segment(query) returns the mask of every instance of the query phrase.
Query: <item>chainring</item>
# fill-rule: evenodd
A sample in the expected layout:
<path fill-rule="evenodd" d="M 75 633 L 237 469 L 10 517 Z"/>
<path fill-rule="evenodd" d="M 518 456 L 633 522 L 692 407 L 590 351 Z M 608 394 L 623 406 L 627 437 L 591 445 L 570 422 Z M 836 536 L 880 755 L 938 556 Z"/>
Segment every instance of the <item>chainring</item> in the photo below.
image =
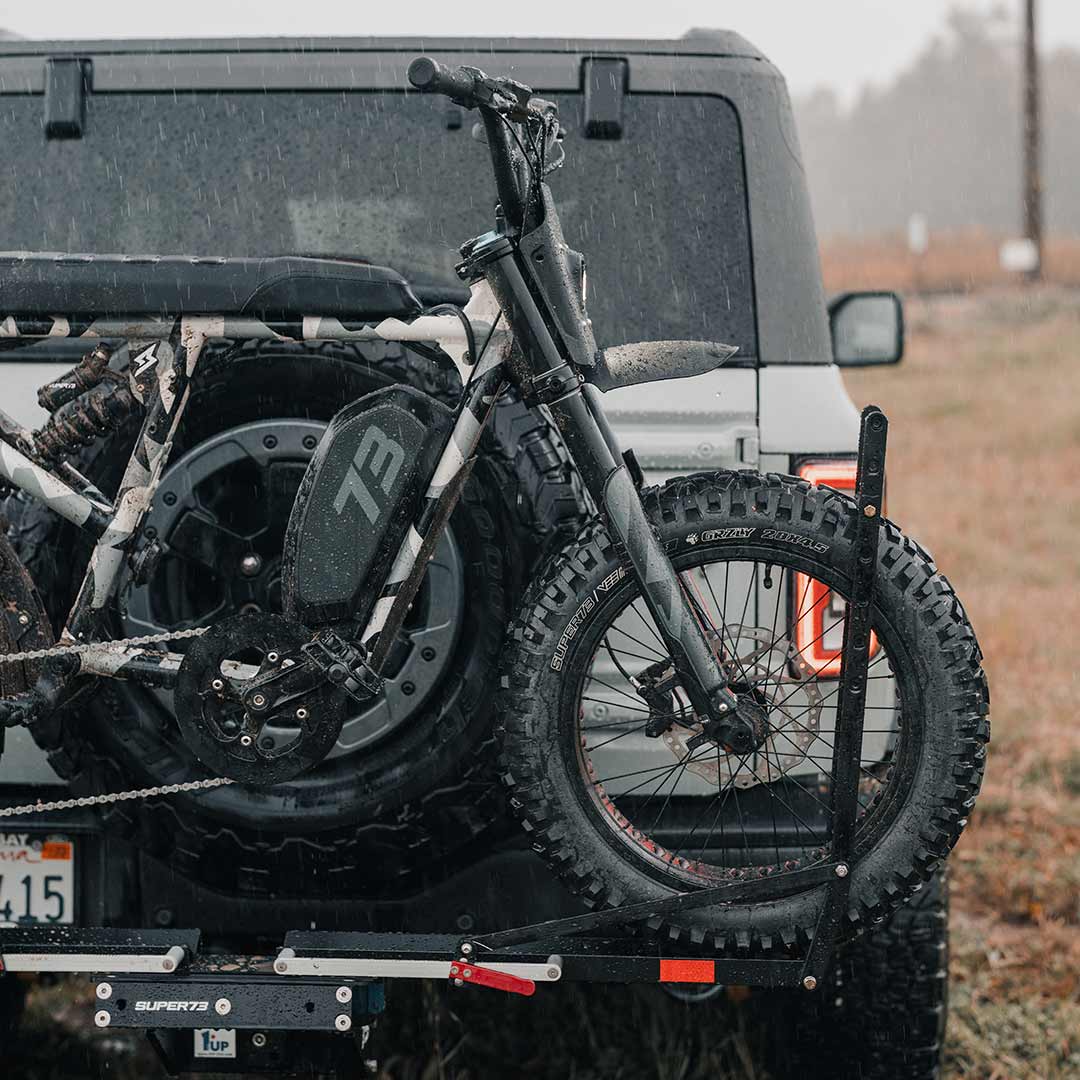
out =
<path fill-rule="evenodd" d="M 276 691 L 272 683 L 265 685 L 265 708 L 257 713 L 250 705 L 250 682 L 276 672 L 287 672 L 292 665 L 303 663 L 300 647 L 311 638 L 305 628 L 283 617 L 267 613 L 235 615 L 216 624 L 193 642 L 181 664 L 176 692 L 176 717 L 184 742 L 208 769 L 247 785 L 264 787 L 286 782 L 321 762 L 335 745 L 345 720 L 345 700 L 342 692 L 314 674 L 308 685 L 293 684 Z"/>

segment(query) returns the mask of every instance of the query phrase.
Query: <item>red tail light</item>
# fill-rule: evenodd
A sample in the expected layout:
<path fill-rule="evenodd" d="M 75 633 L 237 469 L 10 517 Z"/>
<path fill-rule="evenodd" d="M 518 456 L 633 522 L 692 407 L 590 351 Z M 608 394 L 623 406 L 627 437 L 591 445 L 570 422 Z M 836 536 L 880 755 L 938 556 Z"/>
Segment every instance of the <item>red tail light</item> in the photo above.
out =
<path fill-rule="evenodd" d="M 809 671 L 825 677 L 839 676 L 846 603 L 821 582 L 802 574 L 796 574 L 794 579 L 793 614 L 796 647 L 799 651 L 799 661 L 806 664 Z M 856 460 L 852 458 L 805 461 L 798 468 L 799 477 L 817 485 L 824 485 L 846 492 L 855 492 Z M 876 636 L 871 634 L 870 656 L 874 655 L 879 647 Z"/>

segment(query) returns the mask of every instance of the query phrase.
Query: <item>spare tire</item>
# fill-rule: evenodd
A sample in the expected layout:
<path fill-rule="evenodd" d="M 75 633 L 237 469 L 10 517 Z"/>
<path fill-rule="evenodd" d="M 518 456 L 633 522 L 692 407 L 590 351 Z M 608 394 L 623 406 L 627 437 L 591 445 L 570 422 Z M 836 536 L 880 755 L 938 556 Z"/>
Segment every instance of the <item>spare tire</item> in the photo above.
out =
<path fill-rule="evenodd" d="M 406 887 L 416 870 L 447 862 L 497 816 L 499 804 L 490 773 L 491 690 L 505 627 L 529 569 L 551 536 L 575 527 L 583 504 L 565 453 L 546 419 L 512 399 L 500 405 L 498 430 L 514 433 L 514 445 L 485 436 L 476 468 L 432 564 L 392 664 L 386 697 L 351 717 L 335 750 L 318 768 L 290 783 L 259 791 L 236 786 L 165 800 L 120 803 L 107 810 L 107 824 L 183 874 L 216 888 L 252 895 L 302 893 L 319 873 L 331 873 L 340 896 Z M 110 628 L 118 638 L 214 621 L 239 610 L 280 608 L 279 551 L 292 498 L 322 427 L 345 403 L 382 386 L 404 381 L 443 398 L 457 396 L 457 372 L 414 357 L 396 344 L 298 346 L 281 343 L 249 344 L 208 354 L 199 373 L 167 470 L 146 523 L 146 537 L 160 540 L 164 553 L 144 585 L 126 582 Z M 106 681 L 84 707 L 35 726 L 33 733 L 54 766 L 80 794 L 172 783 L 206 774 L 177 734 L 170 694 L 133 684 Z M 13 498 L 8 508 L 9 531 L 59 626 L 75 594 L 90 550 L 83 536 L 36 504 Z M 130 429 L 99 442 L 78 463 L 107 493 L 116 487 L 133 440 Z M 243 561 L 222 556 L 239 535 L 250 554 Z"/>

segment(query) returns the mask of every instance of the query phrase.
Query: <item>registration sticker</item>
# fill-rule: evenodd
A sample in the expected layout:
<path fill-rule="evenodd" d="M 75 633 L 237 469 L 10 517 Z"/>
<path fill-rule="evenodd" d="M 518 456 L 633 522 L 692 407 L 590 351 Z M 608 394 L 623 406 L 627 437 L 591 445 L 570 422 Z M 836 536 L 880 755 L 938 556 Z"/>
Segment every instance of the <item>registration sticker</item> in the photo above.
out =
<path fill-rule="evenodd" d="M 30 833 L 0 833 L 0 926 L 30 925 L 43 923 L 70 924 L 74 920 L 75 864 L 75 844 L 71 839 L 61 836 L 46 836 Z"/>

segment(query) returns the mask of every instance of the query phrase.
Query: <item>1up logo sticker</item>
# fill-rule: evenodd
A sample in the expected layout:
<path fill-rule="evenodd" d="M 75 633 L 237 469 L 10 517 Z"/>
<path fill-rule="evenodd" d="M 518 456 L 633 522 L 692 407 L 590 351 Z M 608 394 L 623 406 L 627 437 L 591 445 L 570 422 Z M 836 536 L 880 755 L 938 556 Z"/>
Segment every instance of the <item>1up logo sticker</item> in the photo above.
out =
<path fill-rule="evenodd" d="M 237 1055 L 237 1042 L 235 1029 L 215 1029 L 199 1028 L 194 1030 L 194 1058 L 220 1058 L 235 1059 Z"/>
<path fill-rule="evenodd" d="M 380 488 L 385 495 L 389 496 L 404 461 L 404 449 L 380 428 L 374 425 L 367 429 L 353 460 L 348 467 L 333 503 L 335 511 L 341 516 L 351 499 L 356 499 L 372 526 L 378 521 L 381 511 L 364 479 L 365 474 Z"/>

